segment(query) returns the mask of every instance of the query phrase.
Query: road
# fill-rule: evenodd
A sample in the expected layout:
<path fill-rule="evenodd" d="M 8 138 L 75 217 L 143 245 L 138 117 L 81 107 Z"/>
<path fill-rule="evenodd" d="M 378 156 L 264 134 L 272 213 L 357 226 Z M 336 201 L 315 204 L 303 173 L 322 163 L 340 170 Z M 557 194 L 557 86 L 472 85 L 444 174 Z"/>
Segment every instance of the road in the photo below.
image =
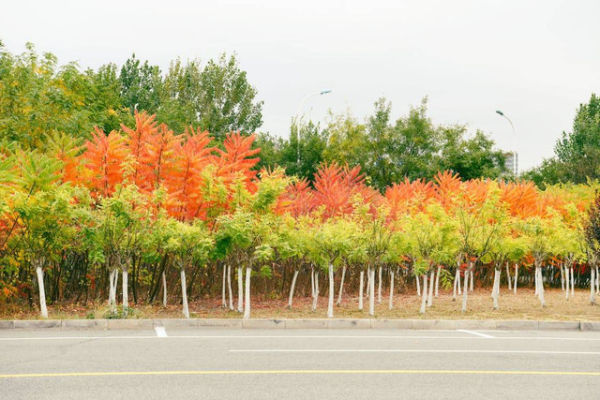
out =
<path fill-rule="evenodd" d="M 113 331 L 95 331 L 55 329 L 35 330 L 0 330 L 0 399 L 78 399 L 326 399 L 546 399 L 600 399 L 600 334 L 596 332 L 560 331 L 433 331 L 399 330 L 291 330 L 160 329 L 153 330 Z"/>

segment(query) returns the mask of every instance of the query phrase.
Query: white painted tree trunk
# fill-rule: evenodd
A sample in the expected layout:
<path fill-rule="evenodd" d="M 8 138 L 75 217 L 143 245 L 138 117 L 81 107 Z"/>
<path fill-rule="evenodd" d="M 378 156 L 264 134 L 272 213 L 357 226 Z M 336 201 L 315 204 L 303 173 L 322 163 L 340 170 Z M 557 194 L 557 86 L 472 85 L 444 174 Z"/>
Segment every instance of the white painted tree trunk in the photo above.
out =
<path fill-rule="evenodd" d="M 250 301 L 250 292 L 251 270 L 252 272 L 251 267 L 246 267 L 245 293 L 244 306 L 244 312 L 243 319 L 249 319 L 250 317 L 251 306 Z"/>
<path fill-rule="evenodd" d="M 378 302 L 379 304 L 382 303 L 382 273 L 383 269 L 380 265 L 378 268 Z"/>
<path fill-rule="evenodd" d="M 109 293 L 108 302 L 109 306 L 114 307 L 115 303 L 114 286 L 114 279 L 115 279 L 114 275 L 114 271 L 110 271 L 109 274 Z"/>
<path fill-rule="evenodd" d="M 392 310 L 393 308 L 394 287 L 394 270 L 390 271 L 390 283 L 389 302 L 389 309 Z"/>
<path fill-rule="evenodd" d="M 312 307 L 312 311 L 316 311 L 318 302 L 319 294 L 319 273 L 317 270 L 314 274 L 314 294 Z"/>
<path fill-rule="evenodd" d="M 469 281 L 469 276 L 471 276 L 469 269 L 470 269 L 470 265 L 469 268 L 465 271 L 464 278 L 463 296 L 462 303 L 462 308 L 461 310 L 463 313 L 467 311 L 467 304 L 469 285 L 468 287 Z"/>
<path fill-rule="evenodd" d="M 359 284 L 359 301 L 358 308 L 359 310 L 363 310 L 363 302 L 364 282 L 364 270 L 361 269 L 360 273 Z"/>
<path fill-rule="evenodd" d="M 423 295 L 421 301 L 420 314 L 425 314 L 426 310 L 428 293 L 428 276 L 426 272 L 424 275 L 423 273 Z"/>
<path fill-rule="evenodd" d="M 461 277 L 460 270 L 460 264 L 459 267 L 457 270 L 458 283 L 457 286 L 458 295 L 461 295 L 462 293 Z"/>
<path fill-rule="evenodd" d="M 118 269 L 115 269 L 111 271 L 112 280 L 111 278 L 110 280 L 109 297 L 109 304 L 111 307 L 111 309 L 115 309 L 116 305 L 117 305 L 116 298 L 117 289 L 119 273 L 118 275 Z"/>
<path fill-rule="evenodd" d="M 333 265 L 329 262 L 328 271 L 329 278 L 328 309 L 327 314 L 328 318 L 333 318 L 334 295 L 335 288 L 334 283 L 334 276 Z"/>
<path fill-rule="evenodd" d="M 539 297 L 539 280 L 538 267 L 535 267 L 534 278 L 534 282 L 535 290 L 534 294 Z"/>
<path fill-rule="evenodd" d="M 371 277 L 369 281 L 369 315 L 374 316 L 375 300 L 375 269 L 373 268 L 369 268 Z"/>
<path fill-rule="evenodd" d="M 540 297 L 540 302 L 542 307 L 546 307 L 545 306 L 544 289 L 543 276 L 541 267 L 540 266 L 538 276 L 539 274 L 539 283 L 540 289 L 539 287 Z"/>
<path fill-rule="evenodd" d="M 346 270 L 346 265 L 344 265 L 342 270 L 342 274 L 340 284 L 336 305 L 340 305 L 342 300 L 343 288 L 345 278 Z"/>
<path fill-rule="evenodd" d="M 565 296 L 566 300 L 569 300 L 570 290 L 570 276 L 568 267 L 565 264 L 564 270 L 565 268 L 565 288 L 566 288 L 565 292 Z"/>
<path fill-rule="evenodd" d="M 223 308 L 227 308 L 226 293 L 226 274 L 227 266 L 225 265 L 223 265 L 223 269 L 222 286 L 222 306 Z"/>
<path fill-rule="evenodd" d="M 561 287 L 562 291 L 566 290 L 565 289 L 565 284 L 564 269 L 562 264 L 559 265 L 560 269 Z"/>
<path fill-rule="evenodd" d="M 590 302 L 592 305 L 595 304 L 595 272 L 594 268 L 590 268 Z"/>
<path fill-rule="evenodd" d="M 289 299 L 288 300 L 288 308 L 291 309 L 292 307 L 293 299 L 295 288 L 296 283 L 299 272 L 300 271 L 296 269 L 294 272 L 294 273 L 290 289 Z"/>
<path fill-rule="evenodd" d="M 460 280 L 459 282 L 460 276 L 460 272 L 459 268 L 457 268 L 455 274 L 455 276 L 453 284 L 453 292 L 452 301 L 456 301 L 457 291 L 457 287 L 461 286 L 460 285 Z"/>
<path fill-rule="evenodd" d="M 185 318 L 189 319 L 190 317 L 188 305 L 187 291 L 186 280 L 185 270 L 182 266 L 180 272 L 180 276 L 182 295 L 182 311 Z"/>
<path fill-rule="evenodd" d="M 127 269 L 123 269 L 122 272 L 123 277 L 122 282 L 122 293 L 123 313 L 125 315 L 127 315 L 128 301 L 128 273 Z"/>
<path fill-rule="evenodd" d="M 46 304 L 45 292 L 44 279 L 44 273 L 42 268 L 40 265 L 36 265 L 36 272 L 39 292 L 40 308 L 40 314 L 42 318 L 48 318 L 48 312 Z"/>
<path fill-rule="evenodd" d="M 508 290 L 511 291 L 512 289 L 512 282 L 510 273 L 509 262 L 506 262 L 506 272 L 507 278 Z"/>
<path fill-rule="evenodd" d="M 470 273 L 470 278 L 469 282 L 470 286 L 470 291 L 473 292 L 474 290 L 474 272 L 472 269 Z"/>
<path fill-rule="evenodd" d="M 167 284 L 166 275 L 164 271 L 162 273 L 163 297 L 163 307 L 166 307 L 167 305 Z"/>
<path fill-rule="evenodd" d="M 499 270 L 495 268 L 494 271 L 494 279 L 492 293 L 493 303 L 493 307 L 496 311 L 499 307 L 498 300 L 499 295 L 500 283 L 500 270 Z"/>
<path fill-rule="evenodd" d="M 428 297 L 427 302 L 427 307 L 431 307 L 432 305 L 434 291 L 435 271 L 436 270 L 432 270 L 430 274 L 429 285 L 429 291 L 428 295 L 425 295 Z"/>
<path fill-rule="evenodd" d="M 229 309 L 233 311 L 234 310 L 233 301 L 233 294 L 231 282 L 231 265 L 227 265 L 227 285 L 228 289 L 229 305 Z"/>
<path fill-rule="evenodd" d="M 416 280 L 416 284 L 417 294 L 419 296 L 421 296 L 421 292 L 420 281 L 419 277 L 415 275 Z"/>
<path fill-rule="evenodd" d="M 314 276 L 315 276 L 314 272 L 314 268 L 311 264 L 311 298 L 313 298 L 314 300 L 315 295 L 315 291 Z"/>
<path fill-rule="evenodd" d="M 441 267 L 439 265 L 437 268 L 437 272 L 435 280 L 435 297 L 438 297 L 439 295 L 439 283 Z"/>
<path fill-rule="evenodd" d="M 518 265 L 516 262 L 514 267 L 515 269 L 514 283 L 513 288 L 514 294 L 517 294 L 518 278 L 518 272 L 519 270 Z"/>
<path fill-rule="evenodd" d="M 574 270 L 573 266 L 570 267 L 570 271 L 571 289 L 571 297 L 574 297 Z"/>
<path fill-rule="evenodd" d="M 596 286 L 596 294 L 600 294 L 600 283 L 599 268 L 597 265 L 595 268 Z"/>
<path fill-rule="evenodd" d="M 238 293 L 237 291 L 238 297 L 238 304 L 237 311 L 242 314 L 244 306 L 244 302 L 243 298 L 244 296 L 243 289 L 243 269 L 240 265 L 237 268 L 237 273 Z"/>

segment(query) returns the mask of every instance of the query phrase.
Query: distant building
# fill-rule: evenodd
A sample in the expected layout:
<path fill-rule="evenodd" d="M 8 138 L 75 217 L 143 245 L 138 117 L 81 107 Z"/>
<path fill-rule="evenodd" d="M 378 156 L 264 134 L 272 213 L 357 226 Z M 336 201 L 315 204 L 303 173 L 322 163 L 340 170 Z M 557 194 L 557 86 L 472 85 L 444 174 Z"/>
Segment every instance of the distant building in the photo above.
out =
<path fill-rule="evenodd" d="M 505 153 L 505 157 L 506 155 L 505 165 L 506 169 L 515 176 L 518 176 L 518 153 L 516 152 L 509 152 Z"/>

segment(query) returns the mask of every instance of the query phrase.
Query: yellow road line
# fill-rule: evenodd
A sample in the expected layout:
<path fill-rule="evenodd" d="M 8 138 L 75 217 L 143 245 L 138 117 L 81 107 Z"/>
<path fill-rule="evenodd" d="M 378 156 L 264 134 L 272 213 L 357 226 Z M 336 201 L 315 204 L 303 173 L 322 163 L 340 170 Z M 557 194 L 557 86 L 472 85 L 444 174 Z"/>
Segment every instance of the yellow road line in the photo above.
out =
<path fill-rule="evenodd" d="M 343 375 L 350 374 L 381 374 L 404 375 L 417 375 L 421 374 L 426 375 L 430 374 L 435 375 L 530 375 L 553 376 L 600 376 L 600 372 L 586 371 L 545 371 L 491 370 L 187 370 L 179 371 L 118 371 L 94 372 L 41 373 L 0 374 L 0 379 L 29 378 L 74 377 L 131 376 L 181 375 L 312 375 L 326 374 L 330 375 L 337 374 Z"/>

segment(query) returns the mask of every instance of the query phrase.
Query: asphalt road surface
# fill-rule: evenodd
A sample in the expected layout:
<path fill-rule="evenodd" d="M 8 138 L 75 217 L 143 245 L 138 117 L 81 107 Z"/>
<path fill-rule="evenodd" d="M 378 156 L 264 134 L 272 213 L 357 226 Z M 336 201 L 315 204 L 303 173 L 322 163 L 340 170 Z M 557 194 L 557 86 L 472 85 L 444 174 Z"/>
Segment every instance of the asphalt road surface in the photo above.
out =
<path fill-rule="evenodd" d="M 0 399 L 62 399 L 278 399 L 479 399 L 600 399 L 600 334 L 596 332 L 558 331 L 427 331 L 405 330 L 288 330 L 163 329 L 118 331 L 84 331 L 57 329 L 31 330 L 0 330 Z"/>

